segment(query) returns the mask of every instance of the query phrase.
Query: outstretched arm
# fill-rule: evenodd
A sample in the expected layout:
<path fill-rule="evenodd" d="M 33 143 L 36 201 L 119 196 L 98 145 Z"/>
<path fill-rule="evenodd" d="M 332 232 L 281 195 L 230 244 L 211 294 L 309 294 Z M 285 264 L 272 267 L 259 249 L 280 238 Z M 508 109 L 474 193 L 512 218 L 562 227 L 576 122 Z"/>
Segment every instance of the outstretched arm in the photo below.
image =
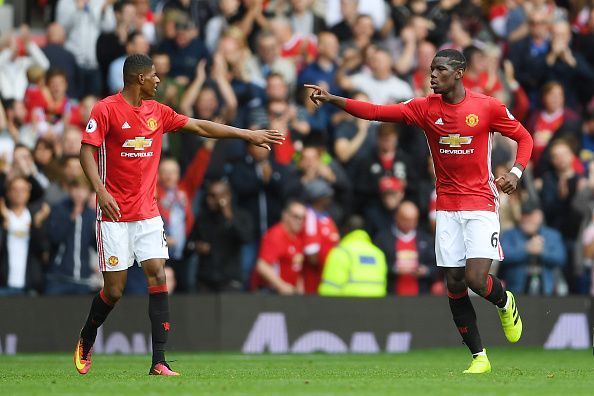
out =
<path fill-rule="evenodd" d="M 313 90 L 310 96 L 310 100 L 317 106 L 324 103 L 330 103 L 342 109 L 356 117 L 374 121 L 393 122 L 399 122 L 404 121 L 402 108 L 403 104 L 383 105 L 378 105 L 346 98 L 331 94 L 326 90 L 316 85 L 305 84 L 304 86 Z"/>
<path fill-rule="evenodd" d="M 221 139 L 236 138 L 244 140 L 252 144 L 272 150 L 270 144 L 281 144 L 285 138 L 281 132 L 274 130 L 252 130 L 242 129 L 221 124 L 206 120 L 189 118 L 187 122 L 181 129 L 185 131 L 192 132 L 204 137 Z"/>

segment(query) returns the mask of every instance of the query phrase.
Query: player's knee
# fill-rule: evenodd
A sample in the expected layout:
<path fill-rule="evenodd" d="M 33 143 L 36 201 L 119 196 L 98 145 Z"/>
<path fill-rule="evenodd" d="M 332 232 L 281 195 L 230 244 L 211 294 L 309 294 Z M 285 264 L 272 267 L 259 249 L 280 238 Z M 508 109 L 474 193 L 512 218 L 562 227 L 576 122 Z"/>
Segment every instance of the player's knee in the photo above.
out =
<path fill-rule="evenodd" d="M 149 285 L 162 285 L 166 284 L 166 274 L 165 270 L 162 268 L 152 273 L 148 274 L 148 281 Z"/>
<path fill-rule="evenodd" d="M 121 298 L 123 294 L 123 290 L 124 288 L 119 285 L 105 285 L 103 289 L 105 295 L 108 300 L 114 303 L 117 303 Z"/>
<path fill-rule="evenodd" d="M 466 282 L 463 280 L 461 280 L 447 279 L 447 288 L 450 293 L 452 293 L 456 294 L 464 292 L 467 288 Z"/>

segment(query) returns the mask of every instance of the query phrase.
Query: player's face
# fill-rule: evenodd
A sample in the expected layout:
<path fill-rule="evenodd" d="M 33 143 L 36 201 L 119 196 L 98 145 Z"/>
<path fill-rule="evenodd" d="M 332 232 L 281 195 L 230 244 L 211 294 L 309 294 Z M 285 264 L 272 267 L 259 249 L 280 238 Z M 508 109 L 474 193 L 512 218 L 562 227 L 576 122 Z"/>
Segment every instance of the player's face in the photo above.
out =
<path fill-rule="evenodd" d="M 143 74 L 143 78 L 141 80 L 141 93 L 143 99 L 148 99 L 152 98 L 156 95 L 158 83 L 161 81 L 157 75 L 156 69 L 153 64 L 151 68 L 146 74 Z"/>
<path fill-rule="evenodd" d="M 430 86 L 436 94 L 444 94 L 452 91 L 457 81 L 462 78 L 463 73 L 462 69 L 454 69 L 449 63 L 447 58 L 441 57 L 435 57 L 431 64 L 431 77 Z"/>

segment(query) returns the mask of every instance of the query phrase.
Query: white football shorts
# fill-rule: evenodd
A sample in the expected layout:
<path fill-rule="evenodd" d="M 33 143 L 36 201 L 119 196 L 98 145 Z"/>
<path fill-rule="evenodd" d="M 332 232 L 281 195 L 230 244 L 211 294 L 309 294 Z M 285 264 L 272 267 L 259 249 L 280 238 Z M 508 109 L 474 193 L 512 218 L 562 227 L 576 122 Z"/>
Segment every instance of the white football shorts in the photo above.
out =
<path fill-rule="evenodd" d="M 436 229 L 435 248 L 437 265 L 441 267 L 464 267 L 468 258 L 488 258 L 498 260 L 503 260 L 503 252 L 499 241 L 500 225 L 497 213 L 488 211 L 437 211 L 436 220 Z"/>
<path fill-rule="evenodd" d="M 97 243 L 100 271 L 123 271 L 131 267 L 136 259 L 140 267 L 142 262 L 149 259 L 158 258 L 169 259 L 163 220 L 158 216 L 153 218 L 138 221 L 124 222 L 97 221 Z"/>

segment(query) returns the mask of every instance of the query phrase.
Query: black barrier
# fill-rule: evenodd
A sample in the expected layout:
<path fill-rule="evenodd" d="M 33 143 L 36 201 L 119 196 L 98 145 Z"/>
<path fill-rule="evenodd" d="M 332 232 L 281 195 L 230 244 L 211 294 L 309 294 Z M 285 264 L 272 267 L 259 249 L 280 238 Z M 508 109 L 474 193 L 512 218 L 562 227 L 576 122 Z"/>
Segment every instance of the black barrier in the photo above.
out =
<path fill-rule="evenodd" d="M 307 297 L 288 297 L 249 295 L 175 296 L 171 298 L 171 316 L 170 351 L 231 351 L 249 353 L 302 353 L 317 352 L 340 353 L 346 352 L 367 353 L 383 352 L 398 353 L 420 348 L 460 346 L 461 340 L 452 322 L 446 297 L 432 297 L 367 299 Z M 71 351 L 90 304 L 91 297 L 46 297 L 42 298 L 6 297 L 0 299 L 0 354 L 12 354 L 20 352 L 61 352 Z M 518 301 L 525 329 L 519 345 L 552 348 L 588 348 L 592 346 L 591 322 L 588 318 L 591 308 L 591 299 L 583 297 L 553 298 L 521 297 Z M 150 329 L 147 311 L 148 299 L 141 297 L 128 297 L 121 301 L 100 330 L 95 347 L 96 353 L 146 353 L 150 351 Z M 482 299 L 474 298 L 482 338 L 486 346 L 507 345 L 494 307 Z"/>

